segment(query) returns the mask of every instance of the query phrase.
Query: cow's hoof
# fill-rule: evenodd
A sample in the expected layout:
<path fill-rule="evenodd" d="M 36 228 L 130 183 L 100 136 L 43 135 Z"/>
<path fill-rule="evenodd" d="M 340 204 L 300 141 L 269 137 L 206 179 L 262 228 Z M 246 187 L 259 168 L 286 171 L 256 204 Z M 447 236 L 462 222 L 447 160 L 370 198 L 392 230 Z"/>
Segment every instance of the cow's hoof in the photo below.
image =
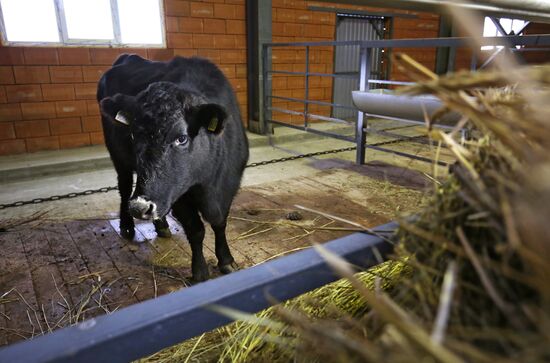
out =
<path fill-rule="evenodd" d="M 237 264 L 234 262 L 232 262 L 232 263 L 224 265 L 219 266 L 219 269 L 222 274 L 228 274 L 236 271 L 239 269 Z"/>
<path fill-rule="evenodd" d="M 156 232 L 158 236 L 164 238 L 168 238 L 172 237 L 172 234 L 169 228 L 156 228 Z"/>
<path fill-rule="evenodd" d="M 193 274 L 191 282 L 194 284 L 198 283 L 203 282 L 209 279 L 209 274 L 206 270 L 206 272 L 198 273 Z"/>
<path fill-rule="evenodd" d="M 125 228 L 121 227 L 120 232 L 121 236 L 125 239 L 129 240 L 133 240 L 133 239 L 135 235 L 135 231 L 133 227 L 131 228 Z"/>

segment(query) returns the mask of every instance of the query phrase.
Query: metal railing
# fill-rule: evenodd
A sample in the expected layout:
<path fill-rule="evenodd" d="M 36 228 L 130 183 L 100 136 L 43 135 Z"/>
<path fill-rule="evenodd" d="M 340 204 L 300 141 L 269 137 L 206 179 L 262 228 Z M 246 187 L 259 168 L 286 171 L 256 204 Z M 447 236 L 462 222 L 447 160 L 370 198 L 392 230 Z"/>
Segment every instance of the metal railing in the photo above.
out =
<path fill-rule="evenodd" d="M 370 79 L 370 66 L 371 54 L 374 49 L 411 48 L 449 48 L 454 51 L 460 47 L 469 47 L 472 51 L 471 69 L 476 69 L 479 46 L 489 45 L 510 48 L 517 46 L 550 46 L 550 34 L 538 35 L 487 37 L 475 42 L 470 38 L 437 38 L 415 39 L 401 39 L 358 41 L 333 41 L 311 42 L 281 43 L 263 43 L 262 54 L 263 103 L 262 110 L 262 129 L 270 136 L 271 125 L 279 125 L 355 143 L 356 147 L 356 162 L 364 165 L 366 152 L 368 148 L 392 153 L 427 162 L 434 162 L 431 159 L 386 148 L 367 144 L 367 117 L 383 118 L 402 122 L 422 124 L 416 121 L 401 119 L 385 115 L 370 115 L 352 106 L 317 100 L 313 100 L 309 98 L 310 82 L 310 77 L 314 76 L 335 78 L 340 77 L 352 77 L 357 78 L 357 90 L 362 91 L 368 90 L 368 84 L 399 85 L 405 85 L 411 83 L 386 80 L 380 80 Z M 328 46 L 359 46 L 360 54 L 358 75 L 310 72 L 310 52 L 312 47 L 325 47 Z M 272 51 L 277 48 L 305 48 L 305 72 L 272 70 Z M 273 74 L 284 74 L 304 77 L 304 85 L 305 91 L 304 98 L 288 97 L 273 95 L 272 78 Z M 334 108 L 347 108 L 357 111 L 357 117 L 356 122 L 310 113 L 310 105 L 328 106 Z M 311 123 L 312 119 L 320 120 L 351 125 L 355 123 L 355 136 L 349 136 L 312 128 Z M 296 125 L 272 118 L 272 111 L 303 117 L 303 125 Z M 303 111 L 290 110 L 279 107 L 272 107 L 272 100 L 280 100 L 303 104 Z M 437 126 L 445 128 L 444 125 Z"/>

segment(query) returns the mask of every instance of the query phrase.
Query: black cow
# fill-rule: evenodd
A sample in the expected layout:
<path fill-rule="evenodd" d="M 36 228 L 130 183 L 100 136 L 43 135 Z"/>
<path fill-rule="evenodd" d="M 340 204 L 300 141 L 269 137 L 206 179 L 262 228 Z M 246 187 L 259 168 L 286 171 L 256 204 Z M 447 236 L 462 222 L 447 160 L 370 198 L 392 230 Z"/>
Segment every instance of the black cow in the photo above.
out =
<path fill-rule="evenodd" d="M 235 95 L 227 79 L 215 65 L 204 59 L 177 57 L 168 62 L 148 61 L 136 55 L 123 54 L 99 80 L 97 98 L 100 104 L 105 141 L 118 176 L 118 185 L 121 198 L 120 209 L 120 226 L 122 236 L 131 239 L 135 236 L 133 217 L 141 219 L 153 219 L 158 236 L 170 236 L 165 217 L 170 211 L 182 225 L 192 247 L 192 271 L 194 280 L 202 281 L 208 278 L 208 270 L 202 251 L 205 228 L 200 216 L 209 222 L 215 234 L 215 251 L 221 273 L 230 273 L 236 266 L 226 241 L 225 230 L 230 206 L 238 189 L 248 157 L 248 144 Z M 135 191 L 132 196 L 133 172 L 137 174 Z"/>

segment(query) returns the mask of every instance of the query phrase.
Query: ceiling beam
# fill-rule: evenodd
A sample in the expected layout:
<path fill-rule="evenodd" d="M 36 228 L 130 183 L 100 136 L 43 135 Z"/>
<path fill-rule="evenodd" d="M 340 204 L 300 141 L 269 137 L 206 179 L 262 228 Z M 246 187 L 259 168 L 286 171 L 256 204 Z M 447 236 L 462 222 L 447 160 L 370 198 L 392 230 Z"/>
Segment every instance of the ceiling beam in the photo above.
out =
<path fill-rule="evenodd" d="M 342 0 L 337 3 L 344 4 L 400 9 L 431 12 L 438 13 L 446 13 L 454 7 L 480 12 L 486 16 L 514 18 L 540 22 L 550 23 L 550 1 L 544 0 L 478 0 L 474 3 L 461 0 L 454 1 L 450 0 L 394 0 L 390 1 L 384 0 Z M 317 0 L 321 2 L 334 2 L 334 0 Z"/>

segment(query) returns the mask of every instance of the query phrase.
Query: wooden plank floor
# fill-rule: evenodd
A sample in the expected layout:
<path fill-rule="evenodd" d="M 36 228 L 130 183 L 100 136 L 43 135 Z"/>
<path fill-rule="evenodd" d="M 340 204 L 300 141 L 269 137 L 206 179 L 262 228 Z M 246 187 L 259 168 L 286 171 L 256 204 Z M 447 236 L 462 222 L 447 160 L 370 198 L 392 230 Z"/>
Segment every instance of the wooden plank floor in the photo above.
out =
<path fill-rule="evenodd" d="M 188 286 L 191 275 L 191 252 L 182 229 L 174 219 L 169 217 L 173 238 L 157 238 L 151 223 L 141 222 L 137 225 L 135 241 L 129 242 L 119 237 L 118 220 L 101 218 L 81 219 L 76 215 L 74 219 L 58 220 L 41 220 L 36 223 L 0 233 L 0 346 L 23 339 L 27 339 L 98 315 L 112 312 L 125 306 L 166 294 Z M 311 212 L 300 212 L 303 218 L 297 221 L 287 220 L 287 213 L 296 210 L 295 205 L 301 205 L 357 222 L 369 227 L 377 226 L 394 218 L 399 211 L 415 210 L 421 200 L 425 183 L 421 176 L 402 170 L 401 174 L 394 169 L 384 171 L 386 166 L 370 166 L 341 169 L 328 168 L 313 175 L 247 187 L 241 190 L 233 205 L 227 231 L 227 235 L 234 257 L 241 268 L 249 267 L 275 257 L 348 234 L 349 225 Z M 214 251 L 212 231 L 207 227 L 205 242 L 205 254 L 212 277 L 219 276 Z M 101 202 L 88 199 L 89 205 L 98 206 Z M 114 211 L 98 211 L 98 217 Z M 105 198 L 105 195 L 98 195 L 90 198 Z M 113 192 L 109 198 L 119 197 Z"/>

